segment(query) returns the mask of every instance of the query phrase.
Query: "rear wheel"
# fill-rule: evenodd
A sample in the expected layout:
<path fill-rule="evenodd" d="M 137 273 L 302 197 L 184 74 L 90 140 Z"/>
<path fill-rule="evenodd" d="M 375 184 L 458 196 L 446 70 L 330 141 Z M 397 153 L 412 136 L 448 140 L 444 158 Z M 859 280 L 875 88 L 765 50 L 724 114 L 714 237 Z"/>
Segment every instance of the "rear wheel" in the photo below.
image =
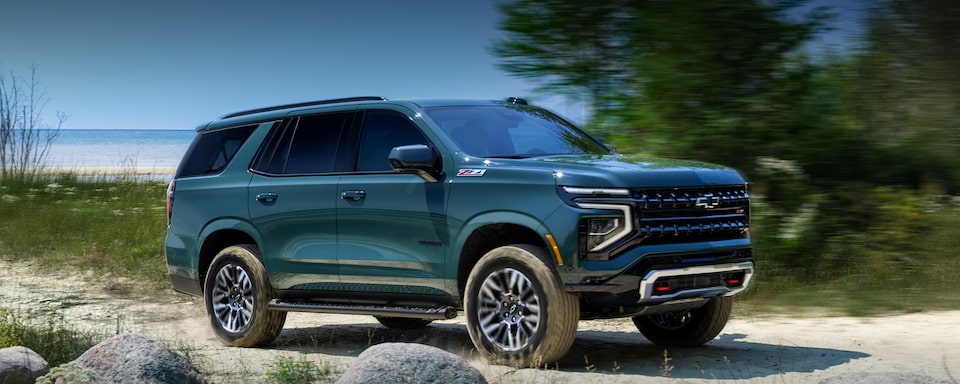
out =
<path fill-rule="evenodd" d="M 286 312 L 269 310 L 267 304 L 272 298 L 272 288 L 269 283 L 266 271 L 259 259 L 259 250 L 254 245 L 238 245 L 225 248 L 215 257 L 207 274 L 204 287 L 205 306 L 213 329 L 219 338 L 227 345 L 242 347 L 256 347 L 271 343 L 279 334 L 285 322 Z"/>
<path fill-rule="evenodd" d="M 420 329 L 425 327 L 433 322 L 433 320 L 425 319 L 411 318 L 389 317 L 375 316 L 376 319 L 383 325 L 388 328 L 395 329 Z"/>
<path fill-rule="evenodd" d="M 473 269 L 466 284 L 465 305 L 468 332 L 476 348 L 492 362 L 510 364 L 516 366 L 533 366 L 557 361 L 568 351 L 574 340 L 579 319 L 579 303 L 576 297 L 564 291 L 563 286 L 556 274 L 545 260 L 549 260 L 546 251 L 538 247 L 527 245 L 514 245 L 496 248 L 482 257 Z"/>
<path fill-rule="evenodd" d="M 722 331 L 730 315 L 733 301 L 733 297 L 715 297 L 699 308 L 644 316 L 633 317 L 633 321 L 641 333 L 649 340 L 655 344 L 666 346 L 699 346 L 712 340 Z"/>

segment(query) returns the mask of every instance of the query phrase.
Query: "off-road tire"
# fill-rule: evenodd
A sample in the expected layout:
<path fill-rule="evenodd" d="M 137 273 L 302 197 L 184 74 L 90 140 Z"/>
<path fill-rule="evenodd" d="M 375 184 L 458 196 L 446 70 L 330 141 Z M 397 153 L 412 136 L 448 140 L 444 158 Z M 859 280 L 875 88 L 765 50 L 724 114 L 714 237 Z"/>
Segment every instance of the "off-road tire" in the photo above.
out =
<path fill-rule="evenodd" d="M 476 348 L 493 363 L 524 367 L 539 366 L 559 360 L 569 349 L 575 339 L 579 316 L 579 302 L 577 297 L 566 292 L 561 281 L 551 265 L 546 250 L 532 245 L 510 245 L 493 249 L 483 256 L 473 268 L 468 278 L 465 289 L 465 311 L 468 332 Z M 506 333 L 519 335 L 516 339 L 505 338 Z"/>
<path fill-rule="evenodd" d="M 681 311 L 650 315 L 633 317 L 633 321 L 641 334 L 654 344 L 665 346 L 681 346 L 688 347 L 702 345 L 714 339 L 724 328 L 730 315 L 733 302 L 733 297 L 715 297 L 699 308 Z"/>
<path fill-rule="evenodd" d="M 282 330 L 286 317 L 286 312 L 269 310 L 267 304 L 273 297 L 273 292 L 265 269 L 259 258 L 259 251 L 255 245 L 237 245 L 225 248 L 216 255 L 207 273 L 204 286 L 204 301 L 209 320 L 214 331 L 224 344 L 239 347 L 254 347 L 263 346 L 273 342 Z"/>
<path fill-rule="evenodd" d="M 376 319 L 385 327 L 393 329 L 421 329 L 426 327 L 433 322 L 433 320 L 425 319 L 411 318 L 391 317 L 375 316 Z"/>

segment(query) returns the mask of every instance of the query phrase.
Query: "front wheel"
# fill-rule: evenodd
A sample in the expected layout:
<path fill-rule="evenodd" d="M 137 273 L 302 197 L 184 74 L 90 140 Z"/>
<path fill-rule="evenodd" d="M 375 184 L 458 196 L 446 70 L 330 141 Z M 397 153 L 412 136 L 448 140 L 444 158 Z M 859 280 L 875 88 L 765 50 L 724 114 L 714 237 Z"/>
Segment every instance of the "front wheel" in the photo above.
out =
<path fill-rule="evenodd" d="M 473 269 L 467 281 L 464 300 L 468 332 L 476 348 L 492 362 L 508 364 L 520 367 L 544 364 L 558 360 L 568 351 L 574 340 L 579 319 L 579 303 L 576 297 L 564 291 L 561 281 L 545 260 L 550 260 L 545 250 L 531 245 L 512 245 L 493 249 L 481 258 Z"/>
<path fill-rule="evenodd" d="M 699 308 L 642 316 L 633 317 L 633 322 L 644 337 L 655 344 L 663 346 L 699 346 L 712 340 L 722 331 L 730 315 L 733 301 L 733 297 L 715 297 Z"/>
<path fill-rule="evenodd" d="M 250 245 L 238 245 L 225 248 L 215 257 L 207 273 L 204 286 L 205 307 L 213 329 L 218 337 L 227 345 L 242 347 L 256 347 L 271 343 L 279 334 L 283 327 L 286 317 L 286 312 L 269 310 L 267 304 L 272 298 L 272 291 L 265 268 L 260 261 L 257 247 Z"/>

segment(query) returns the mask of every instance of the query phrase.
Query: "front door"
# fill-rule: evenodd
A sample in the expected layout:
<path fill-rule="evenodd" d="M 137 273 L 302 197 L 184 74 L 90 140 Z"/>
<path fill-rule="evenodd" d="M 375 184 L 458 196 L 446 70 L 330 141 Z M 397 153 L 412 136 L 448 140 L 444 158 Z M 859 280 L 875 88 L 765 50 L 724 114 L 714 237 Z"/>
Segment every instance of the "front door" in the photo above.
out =
<path fill-rule="evenodd" d="M 363 113 L 355 173 L 340 177 L 337 207 L 338 253 L 341 281 L 346 291 L 432 295 L 452 294 L 443 290 L 444 256 L 448 247 L 445 209 L 447 187 L 445 183 L 429 183 L 415 175 L 393 173 L 387 158 L 391 149 L 398 146 L 416 144 L 430 144 L 409 117 L 397 111 L 387 110 L 371 110 Z"/>

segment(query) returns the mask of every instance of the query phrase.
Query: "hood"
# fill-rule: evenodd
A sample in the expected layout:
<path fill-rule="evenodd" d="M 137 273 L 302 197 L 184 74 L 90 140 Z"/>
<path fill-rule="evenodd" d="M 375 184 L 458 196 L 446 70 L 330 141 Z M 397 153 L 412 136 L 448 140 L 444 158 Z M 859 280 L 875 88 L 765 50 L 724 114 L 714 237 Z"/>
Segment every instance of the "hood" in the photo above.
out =
<path fill-rule="evenodd" d="M 557 184 L 569 186 L 614 187 L 691 187 L 709 185 L 736 185 L 745 183 L 745 179 L 737 170 L 709 163 L 642 156 L 604 155 L 584 155 L 580 156 L 562 156 L 526 159 L 538 167 L 551 167 L 557 175 Z"/>

